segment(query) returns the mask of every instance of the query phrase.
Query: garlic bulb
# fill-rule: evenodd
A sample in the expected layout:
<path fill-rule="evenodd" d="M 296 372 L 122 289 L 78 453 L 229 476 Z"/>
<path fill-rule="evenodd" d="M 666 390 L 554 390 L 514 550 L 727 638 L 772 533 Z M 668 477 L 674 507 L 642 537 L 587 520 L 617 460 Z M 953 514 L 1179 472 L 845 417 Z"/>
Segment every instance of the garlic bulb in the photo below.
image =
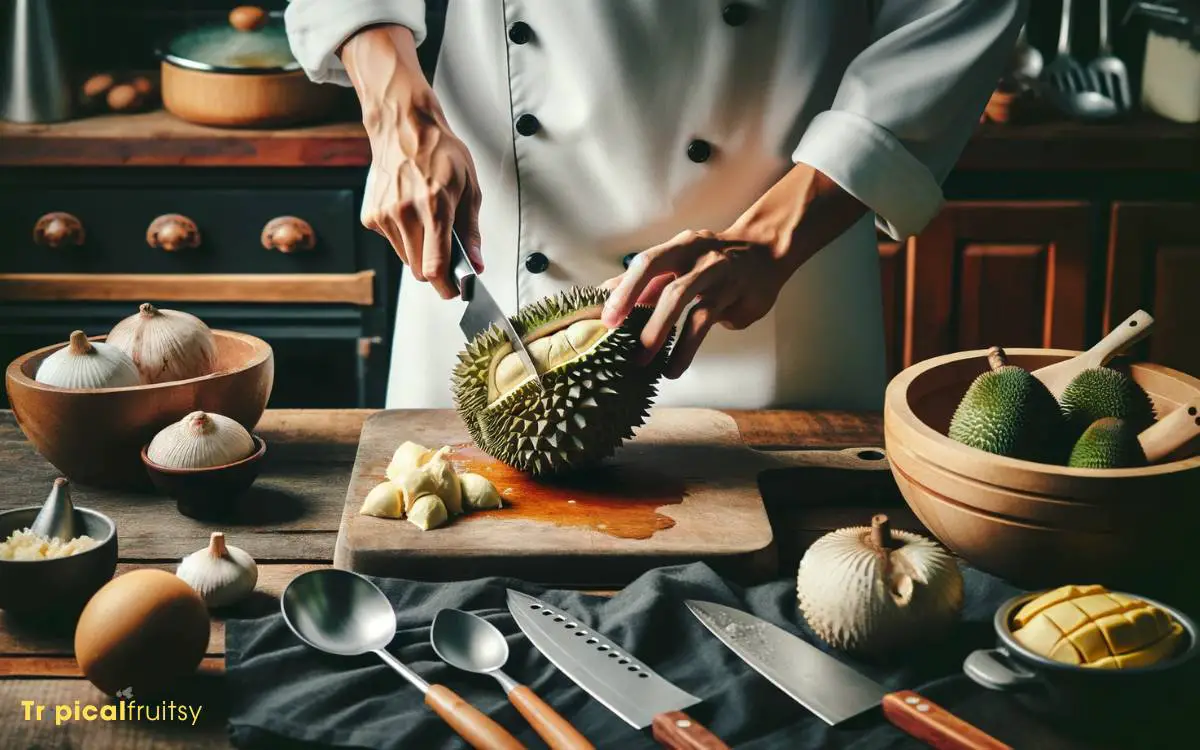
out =
<path fill-rule="evenodd" d="M 377 485 L 368 492 L 360 509 L 360 514 L 386 518 L 398 519 L 404 517 L 403 493 L 391 481 L 384 481 Z"/>
<path fill-rule="evenodd" d="M 35 381 L 57 387 L 78 389 L 138 386 L 142 381 L 133 361 L 117 347 L 103 342 L 90 342 L 83 331 L 74 331 L 70 336 L 68 345 L 54 352 L 44 359 L 36 372 Z"/>
<path fill-rule="evenodd" d="M 463 503 L 468 510 L 481 510 L 501 508 L 502 504 L 501 499 L 494 485 L 487 479 L 481 475 L 469 472 L 463 472 L 459 477 L 462 490 Z"/>
<path fill-rule="evenodd" d="M 255 443 L 249 432 L 233 419 L 219 414 L 196 411 L 163 429 L 152 439 L 147 450 L 147 457 L 154 463 L 167 468 L 188 469 L 215 467 L 237 462 L 250 456 L 255 450 Z"/>
<path fill-rule="evenodd" d="M 159 383 L 196 377 L 210 373 L 214 369 L 216 361 L 216 345 L 211 330 L 197 317 L 182 311 L 157 309 L 148 302 L 140 306 L 139 312 L 119 322 L 110 332 L 107 342 L 125 352 L 134 362 L 146 383 Z"/>
<path fill-rule="evenodd" d="M 943 635 L 955 622 L 963 605 L 963 580 L 955 559 L 941 547 L 919 535 L 901 531 L 891 531 L 885 515 L 874 516 L 871 527 L 841 528 L 818 539 L 806 552 L 799 566 L 797 584 L 798 602 L 806 620 L 816 635 L 833 647 L 876 656 Z"/>
<path fill-rule="evenodd" d="M 226 544 L 223 533 L 215 532 L 211 534 L 209 546 L 185 557 L 177 568 L 176 575 L 183 580 L 201 596 L 209 607 L 214 608 L 229 606 L 248 596 L 255 588 L 258 576 L 257 565 L 253 558 L 241 548 Z"/>

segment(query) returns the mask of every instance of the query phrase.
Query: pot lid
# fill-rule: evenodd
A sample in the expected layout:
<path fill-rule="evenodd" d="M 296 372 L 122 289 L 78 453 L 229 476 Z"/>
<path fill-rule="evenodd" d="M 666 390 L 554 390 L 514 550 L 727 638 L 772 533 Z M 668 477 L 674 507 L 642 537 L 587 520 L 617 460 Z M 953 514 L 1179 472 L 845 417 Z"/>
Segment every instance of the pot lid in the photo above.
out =
<path fill-rule="evenodd" d="M 162 58 L 178 66 L 198 70 L 232 73 L 261 73 L 299 70 L 300 66 L 292 54 L 283 23 L 268 16 L 261 8 L 242 6 L 232 10 L 227 23 L 202 26 L 184 33 L 172 39 L 160 52 Z"/>

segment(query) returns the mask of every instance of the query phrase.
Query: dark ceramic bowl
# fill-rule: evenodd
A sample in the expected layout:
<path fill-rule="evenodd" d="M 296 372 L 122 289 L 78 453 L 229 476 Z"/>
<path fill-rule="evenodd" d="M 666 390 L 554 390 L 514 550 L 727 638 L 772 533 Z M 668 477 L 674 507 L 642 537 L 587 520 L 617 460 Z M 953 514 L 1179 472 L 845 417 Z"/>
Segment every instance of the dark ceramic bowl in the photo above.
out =
<path fill-rule="evenodd" d="M 68 557 L 33 561 L 0 560 L 0 606 L 8 615 L 21 619 L 45 620 L 73 623 L 91 596 L 112 578 L 116 568 L 118 553 L 118 537 L 115 523 L 106 515 L 86 508 L 75 507 L 76 523 L 82 526 L 82 533 L 98 541 L 92 549 Z M 5 540 L 15 531 L 30 527 L 42 506 L 30 506 L 0 512 L 0 540 Z"/>
<path fill-rule="evenodd" d="M 248 457 L 236 462 L 220 466 L 195 469 L 180 469 L 164 467 L 153 462 L 147 456 L 148 444 L 141 449 L 141 458 L 152 483 L 159 491 L 176 500 L 178 510 L 184 515 L 200 520 L 226 520 L 236 514 L 239 499 L 257 478 L 266 454 L 266 444 L 259 436 L 251 435 L 257 449 Z"/>
<path fill-rule="evenodd" d="M 1145 726 L 1148 721 L 1177 720 L 1185 698 L 1191 703 L 1200 660 L 1200 634 L 1194 621 L 1177 609 L 1145 597 L 1127 594 L 1164 610 L 1185 628 L 1187 642 L 1172 658 L 1144 667 L 1122 669 L 1081 667 L 1052 660 L 1028 650 L 1013 638 L 1011 626 L 1013 616 L 1020 607 L 1045 592 L 1040 591 L 1013 597 L 998 609 L 993 621 L 998 640 L 997 648 L 974 651 L 966 659 L 962 668 L 968 677 L 985 688 L 1009 693 L 1027 709 L 1044 716 L 1081 727 L 1098 723 L 1106 727 L 1122 724 Z"/>

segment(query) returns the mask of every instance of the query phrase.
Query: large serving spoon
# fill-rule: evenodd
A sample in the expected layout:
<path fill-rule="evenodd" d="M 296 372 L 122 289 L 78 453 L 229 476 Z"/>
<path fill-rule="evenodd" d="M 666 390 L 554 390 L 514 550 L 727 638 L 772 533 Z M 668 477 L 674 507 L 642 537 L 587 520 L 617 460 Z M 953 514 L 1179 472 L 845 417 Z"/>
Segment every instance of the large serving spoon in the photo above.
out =
<path fill-rule="evenodd" d="M 281 597 L 282 614 L 287 625 L 298 638 L 313 648 L 332 654 L 349 656 L 372 652 L 424 693 L 426 703 L 466 741 L 479 750 L 523 750 L 524 746 L 501 726 L 466 702 L 450 689 L 440 685 L 431 685 L 386 650 L 396 633 L 396 614 L 383 592 L 366 578 L 352 572 L 335 569 L 323 569 L 300 574 L 289 583 Z"/>
<path fill-rule="evenodd" d="M 1150 333 L 1154 320 L 1146 311 L 1138 310 L 1087 351 L 1069 359 L 1033 371 L 1032 375 L 1043 383 L 1056 398 L 1060 398 L 1066 388 L 1077 375 L 1085 370 L 1104 366 L 1116 356 L 1124 352 L 1143 339 Z"/>
<path fill-rule="evenodd" d="M 439 611 L 434 620 L 430 637 L 434 650 L 444 662 L 465 671 L 491 675 L 502 687 L 511 702 L 553 750 L 593 750 L 593 745 L 565 719 L 527 687 L 518 683 L 501 670 L 509 658 L 508 644 L 503 634 L 489 622 L 479 616 L 456 609 L 448 608 Z"/>

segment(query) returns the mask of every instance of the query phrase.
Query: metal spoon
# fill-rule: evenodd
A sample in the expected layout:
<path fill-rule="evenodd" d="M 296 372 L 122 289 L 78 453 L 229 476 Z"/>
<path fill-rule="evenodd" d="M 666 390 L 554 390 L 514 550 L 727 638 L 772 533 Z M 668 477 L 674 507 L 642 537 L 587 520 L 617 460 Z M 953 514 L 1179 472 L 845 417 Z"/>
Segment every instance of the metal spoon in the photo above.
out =
<path fill-rule="evenodd" d="M 434 620 L 430 636 L 431 643 L 435 651 L 443 661 L 462 670 L 482 674 L 489 674 L 499 682 L 511 702 L 553 750 L 593 750 L 593 745 L 565 719 L 527 687 L 519 684 L 501 670 L 509 656 L 508 645 L 503 634 L 489 622 L 473 614 L 456 609 L 447 608 L 439 611 Z"/>
<path fill-rule="evenodd" d="M 1020 83 L 1027 84 L 1038 79 L 1044 67 L 1044 60 L 1040 51 L 1028 42 L 1026 34 L 1026 27 L 1022 26 L 1017 41 L 1012 62 L 1012 76 Z"/>
<path fill-rule="evenodd" d="M 55 480 L 52 488 L 44 504 L 31 525 L 30 530 L 32 534 L 47 540 L 56 538 L 65 543 L 77 537 L 76 528 L 75 511 L 72 503 L 68 480 L 60 477 Z"/>
<path fill-rule="evenodd" d="M 332 654 L 350 656 L 372 652 L 424 693 L 426 704 L 431 708 L 473 747 L 482 750 L 523 750 L 524 746 L 502 727 L 466 702 L 451 690 L 441 685 L 431 685 L 386 650 L 396 631 L 395 612 L 383 592 L 366 578 L 351 572 L 337 569 L 323 569 L 305 573 L 293 579 L 282 594 L 281 609 L 286 624 L 298 638 L 313 648 Z"/>

